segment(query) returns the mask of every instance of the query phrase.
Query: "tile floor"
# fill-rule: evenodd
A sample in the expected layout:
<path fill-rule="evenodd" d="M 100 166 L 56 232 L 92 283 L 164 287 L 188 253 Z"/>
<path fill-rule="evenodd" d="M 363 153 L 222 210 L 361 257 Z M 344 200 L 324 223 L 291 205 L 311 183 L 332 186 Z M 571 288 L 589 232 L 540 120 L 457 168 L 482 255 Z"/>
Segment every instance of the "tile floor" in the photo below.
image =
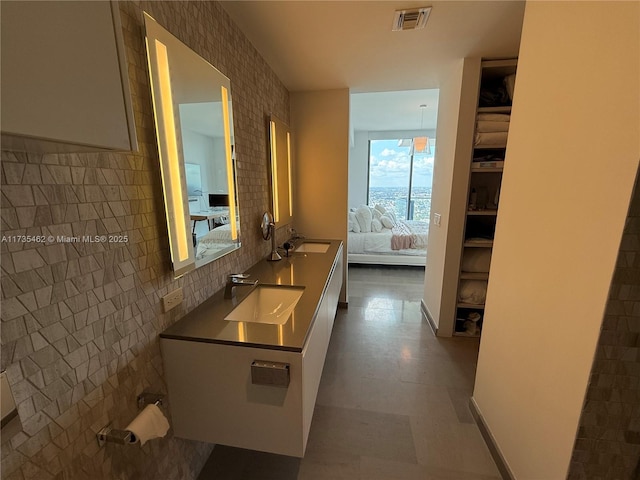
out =
<path fill-rule="evenodd" d="M 450 480 L 500 479 L 500 476 L 468 408 L 468 401 L 472 391 L 478 345 L 477 338 L 436 338 L 420 315 L 420 301 L 423 295 L 424 270 L 416 267 L 385 267 L 351 266 L 349 270 L 349 307 L 338 312 L 323 372 L 305 457 L 300 459 L 216 445 L 198 480 Z"/>

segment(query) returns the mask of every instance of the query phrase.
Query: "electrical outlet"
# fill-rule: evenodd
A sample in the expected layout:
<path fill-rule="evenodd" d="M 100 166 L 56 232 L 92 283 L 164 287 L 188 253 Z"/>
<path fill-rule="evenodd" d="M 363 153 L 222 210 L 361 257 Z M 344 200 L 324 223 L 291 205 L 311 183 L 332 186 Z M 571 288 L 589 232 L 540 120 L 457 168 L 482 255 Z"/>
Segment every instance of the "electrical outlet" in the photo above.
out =
<path fill-rule="evenodd" d="M 170 310 L 180 304 L 183 300 L 183 292 L 181 287 L 171 292 L 163 297 L 162 298 L 162 302 L 164 314 Z"/>
<path fill-rule="evenodd" d="M 440 225 L 441 227 L 441 214 L 437 213 L 434 213 L 434 225 L 439 227 Z"/>

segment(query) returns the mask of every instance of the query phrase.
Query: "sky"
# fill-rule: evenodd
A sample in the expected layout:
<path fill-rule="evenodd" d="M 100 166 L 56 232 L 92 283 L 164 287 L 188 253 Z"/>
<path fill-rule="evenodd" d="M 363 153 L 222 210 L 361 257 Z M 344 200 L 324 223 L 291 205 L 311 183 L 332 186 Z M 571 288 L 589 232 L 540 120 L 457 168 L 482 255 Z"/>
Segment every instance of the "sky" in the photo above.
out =
<path fill-rule="evenodd" d="M 410 147 L 404 147 L 398 146 L 398 139 L 392 140 L 371 140 L 370 145 L 370 170 L 369 187 L 407 187 L 409 179 L 410 157 Z M 433 155 L 435 139 L 430 139 L 432 155 L 418 154 L 414 155 L 414 168 L 413 187 L 431 187 L 433 171 Z"/>

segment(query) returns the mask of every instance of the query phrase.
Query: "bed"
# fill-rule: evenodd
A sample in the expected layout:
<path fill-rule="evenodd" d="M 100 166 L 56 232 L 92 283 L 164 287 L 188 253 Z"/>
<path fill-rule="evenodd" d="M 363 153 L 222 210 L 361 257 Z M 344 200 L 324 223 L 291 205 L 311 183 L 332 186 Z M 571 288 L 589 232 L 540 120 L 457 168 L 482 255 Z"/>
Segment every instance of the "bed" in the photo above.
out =
<path fill-rule="evenodd" d="M 216 254 L 226 249 L 232 249 L 236 247 L 239 241 L 240 240 L 232 240 L 231 235 L 231 224 L 224 224 L 213 229 L 197 239 L 196 252 L 196 259 L 200 259 L 207 256 Z"/>
<path fill-rule="evenodd" d="M 348 251 L 348 262 L 354 264 L 409 265 L 424 266 L 426 261 L 426 252 L 428 233 L 428 222 L 409 220 L 396 220 L 392 213 L 379 206 L 372 207 L 363 205 L 349 212 L 349 228 L 347 245 Z"/>

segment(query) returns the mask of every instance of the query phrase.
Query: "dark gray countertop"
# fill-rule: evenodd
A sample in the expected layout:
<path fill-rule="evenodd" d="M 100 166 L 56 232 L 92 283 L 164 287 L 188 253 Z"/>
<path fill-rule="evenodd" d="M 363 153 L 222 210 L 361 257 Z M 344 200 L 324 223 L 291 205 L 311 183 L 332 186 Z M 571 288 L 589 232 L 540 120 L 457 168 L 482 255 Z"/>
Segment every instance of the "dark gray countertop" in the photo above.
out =
<path fill-rule="evenodd" d="M 306 242 L 321 242 L 330 244 L 327 253 L 292 253 L 278 261 L 273 262 L 263 259 L 245 272 L 250 274 L 249 280 L 258 280 L 260 285 L 292 285 L 306 287 L 292 314 L 284 325 L 230 321 L 224 319 L 253 289 L 249 287 L 236 287 L 236 296 L 232 299 L 224 299 L 224 289 L 220 290 L 173 325 L 160 334 L 160 338 L 228 344 L 301 352 L 314 320 L 317 308 L 322 297 L 328 277 L 342 242 L 338 240 L 306 240 Z"/>

